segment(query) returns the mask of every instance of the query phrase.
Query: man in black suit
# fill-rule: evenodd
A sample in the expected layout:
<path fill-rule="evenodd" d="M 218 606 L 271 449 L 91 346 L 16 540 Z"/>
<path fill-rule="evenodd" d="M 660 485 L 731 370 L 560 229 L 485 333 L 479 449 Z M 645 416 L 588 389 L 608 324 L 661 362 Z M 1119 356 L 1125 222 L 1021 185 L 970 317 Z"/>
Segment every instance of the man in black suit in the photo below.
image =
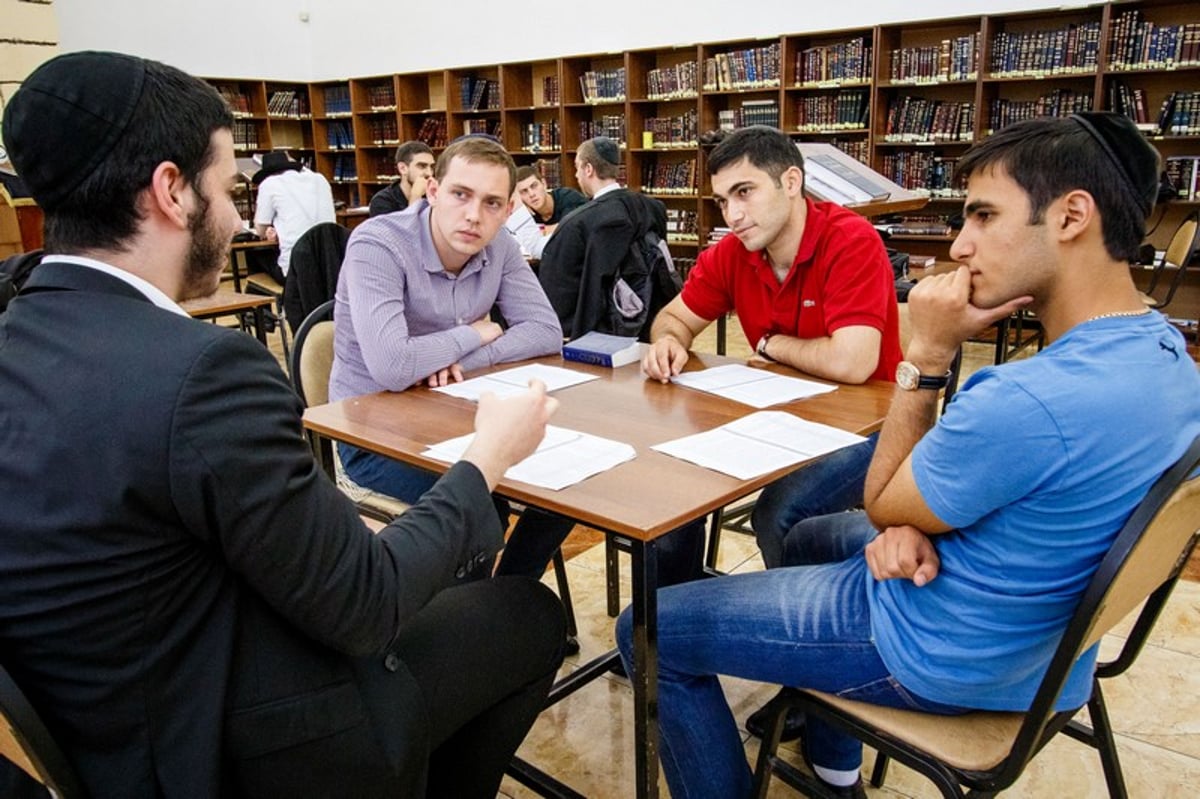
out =
<path fill-rule="evenodd" d="M 191 320 L 176 303 L 215 291 L 238 215 L 232 198 L 237 177 L 228 110 L 213 89 L 173 68 L 115 53 L 61 55 L 34 71 L 6 107 L 2 130 L 10 155 L 46 214 L 46 258 L 0 318 L 0 659 L 28 695 L 91 793 L 98 796 L 381 796 L 494 797 L 504 769 L 545 701 L 565 640 L 561 607 L 552 593 L 528 577 L 471 581 L 472 571 L 489 568 L 503 537 L 489 493 L 507 467 L 535 449 L 555 404 L 539 385 L 514 399 L 480 401 L 473 447 L 410 511 L 373 536 L 350 504 L 317 468 L 301 433 L 300 404 L 271 355 L 248 335 Z"/>

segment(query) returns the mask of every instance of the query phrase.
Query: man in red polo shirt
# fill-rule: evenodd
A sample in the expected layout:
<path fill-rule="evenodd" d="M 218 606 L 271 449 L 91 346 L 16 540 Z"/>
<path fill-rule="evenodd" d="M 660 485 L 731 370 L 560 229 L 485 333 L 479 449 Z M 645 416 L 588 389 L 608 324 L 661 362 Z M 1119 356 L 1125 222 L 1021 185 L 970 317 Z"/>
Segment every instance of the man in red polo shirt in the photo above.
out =
<path fill-rule="evenodd" d="M 804 196 L 804 160 L 789 137 L 774 128 L 755 126 L 736 131 L 715 148 L 707 161 L 713 193 L 732 234 L 701 253 L 680 294 L 656 316 L 651 333 L 652 348 L 643 361 L 643 371 L 653 379 L 666 380 L 681 371 L 695 336 L 721 315 L 734 310 L 748 341 L 755 344 L 756 357 L 789 365 L 814 376 L 845 383 L 861 383 L 868 379 L 893 380 L 901 355 L 893 272 L 880 237 L 865 219 L 832 203 L 814 202 Z M 831 453 L 819 462 L 765 488 L 756 505 L 752 522 L 767 568 L 810 562 L 806 538 L 796 525 L 807 518 L 862 506 L 864 478 L 876 444 L 874 435 L 863 444 Z"/>

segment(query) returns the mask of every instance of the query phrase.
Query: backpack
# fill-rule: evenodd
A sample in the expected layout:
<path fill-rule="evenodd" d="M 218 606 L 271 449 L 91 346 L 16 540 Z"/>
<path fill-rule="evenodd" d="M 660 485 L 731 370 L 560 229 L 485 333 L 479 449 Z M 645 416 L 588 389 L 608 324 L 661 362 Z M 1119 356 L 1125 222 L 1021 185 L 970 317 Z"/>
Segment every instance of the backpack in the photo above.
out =
<path fill-rule="evenodd" d="M 0 312 L 4 311 L 11 300 L 18 292 L 24 284 L 34 269 L 42 260 L 43 251 L 39 249 L 30 252 L 12 256 L 0 262 Z"/>
<path fill-rule="evenodd" d="M 614 335 L 635 336 L 641 341 L 649 341 L 650 328 L 655 317 L 682 289 L 682 281 L 666 242 L 646 219 L 618 273 L 613 285 L 609 310 L 609 326 Z"/>

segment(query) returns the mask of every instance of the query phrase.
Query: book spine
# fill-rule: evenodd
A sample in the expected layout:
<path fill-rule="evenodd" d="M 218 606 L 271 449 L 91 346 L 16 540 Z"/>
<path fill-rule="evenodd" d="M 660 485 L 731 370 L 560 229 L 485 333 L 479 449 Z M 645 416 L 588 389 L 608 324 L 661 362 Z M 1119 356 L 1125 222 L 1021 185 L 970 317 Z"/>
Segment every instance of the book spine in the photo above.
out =
<path fill-rule="evenodd" d="M 613 368 L 612 358 L 609 354 L 585 351 L 568 347 L 564 347 L 562 351 L 563 360 Z"/>

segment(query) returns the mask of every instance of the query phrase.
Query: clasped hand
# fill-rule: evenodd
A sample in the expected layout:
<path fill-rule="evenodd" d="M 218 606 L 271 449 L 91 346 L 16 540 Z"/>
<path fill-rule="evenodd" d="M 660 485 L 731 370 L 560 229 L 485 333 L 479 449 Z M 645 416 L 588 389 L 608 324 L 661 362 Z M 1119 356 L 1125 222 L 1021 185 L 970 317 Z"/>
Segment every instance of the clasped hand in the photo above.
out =
<path fill-rule="evenodd" d="M 879 581 L 898 578 L 910 579 L 917 587 L 922 587 L 934 579 L 938 574 L 940 562 L 936 549 L 929 537 L 916 528 L 909 525 L 901 525 L 885 529 L 864 548 L 864 555 L 873 576 Z"/>

